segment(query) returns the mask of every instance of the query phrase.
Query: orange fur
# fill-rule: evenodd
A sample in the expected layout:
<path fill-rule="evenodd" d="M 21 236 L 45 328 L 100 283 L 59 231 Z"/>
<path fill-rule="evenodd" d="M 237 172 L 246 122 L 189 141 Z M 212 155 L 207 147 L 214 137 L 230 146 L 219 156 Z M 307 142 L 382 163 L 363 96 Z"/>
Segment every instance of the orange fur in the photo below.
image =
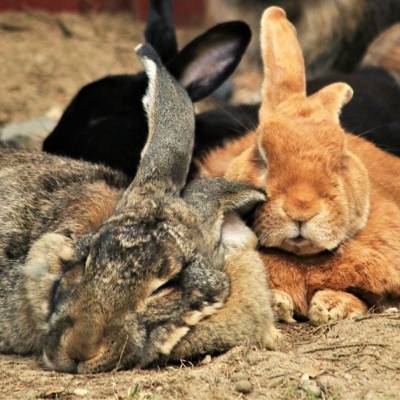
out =
<path fill-rule="evenodd" d="M 282 10 L 272 7 L 263 12 L 261 37 L 265 74 L 263 89 L 264 94 L 258 129 L 243 138 L 209 154 L 203 162 L 208 175 L 224 175 L 228 178 L 253 184 L 266 190 L 269 199 L 256 211 L 254 227 L 262 247 L 261 254 L 271 280 L 271 287 L 288 293 L 293 299 L 295 314 L 307 318 L 310 303 L 315 295 L 327 288 L 338 292 L 337 299 L 343 299 L 342 318 L 352 314 L 345 303 L 361 312 L 365 308 L 342 292 L 353 293 L 369 306 L 384 304 L 395 299 L 398 305 L 400 297 L 400 160 L 388 154 L 361 138 L 345 133 L 339 124 L 340 108 L 350 100 L 353 90 L 344 83 L 331 84 L 308 98 L 305 94 L 304 64 L 294 30 Z M 227 166 L 223 171 L 221 165 Z"/>

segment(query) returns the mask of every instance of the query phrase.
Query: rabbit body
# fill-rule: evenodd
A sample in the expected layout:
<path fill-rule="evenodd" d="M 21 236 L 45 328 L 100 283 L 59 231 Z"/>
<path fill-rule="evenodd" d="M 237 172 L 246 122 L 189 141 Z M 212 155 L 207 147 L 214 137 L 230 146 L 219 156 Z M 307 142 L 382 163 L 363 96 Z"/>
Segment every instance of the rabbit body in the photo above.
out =
<path fill-rule="evenodd" d="M 400 124 L 398 113 L 400 105 L 400 89 L 387 72 L 382 69 L 355 68 L 372 39 L 385 27 L 399 19 L 400 7 L 397 0 L 381 2 L 375 0 L 355 1 L 344 0 L 329 2 L 319 0 L 301 2 L 290 0 L 274 2 L 282 3 L 299 29 L 299 36 L 311 70 L 320 77 L 310 80 L 308 85 L 309 93 L 314 93 L 330 82 L 345 81 L 355 89 L 355 99 L 343 110 L 341 121 L 348 130 L 361 132 L 380 147 L 396 155 L 400 155 L 400 146 L 396 137 Z M 122 171 L 130 177 L 134 177 L 140 158 L 140 153 L 146 141 L 147 129 L 144 111 L 140 100 L 146 89 L 147 79 L 144 73 L 133 75 L 108 76 L 90 83 L 81 88 L 66 109 L 57 125 L 44 142 L 43 149 L 47 152 L 104 164 Z M 170 71 L 187 89 L 192 99 L 196 101 L 210 94 L 231 74 L 239 62 L 250 40 L 251 34 L 246 23 L 235 21 L 217 25 L 195 39 L 178 53 L 171 1 L 151 0 L 149 4 L 149 18 L 145 32 L 146 41 L 153 45 Z M 227 106 L 222 110 L 213 110 L 196 115 L 196 130 L 194 152 L 194 159 L 204 157 L 205 153 L 222 145 L 228 140 L 243 136 L 258 123 L 258 105 L 241 105 L 237 106 Z M 251 11 L 252 15 L 263 5 L 259 2 Z M 197 173 L 196 163 L 191 163 L 192 175 Z M 331 73 L 330 68 L 340 72 Z"/>
<path fill-rule="evenodd" d="M 175 346 L 202 320 L 218 312 L 230 296 L 229 271 L 223 267 L 228 252 L 222 239 L 224 214 L 250 208 L 265 199 L 264 193 L 254 187 L 220 179 L 196 180 L 182 193 L 187 177 L 193 149 L 194 135 L 194 112 L 192 103 L 186 92 L 167 71 L 151 46 L 142 45 L 137 50 L 149 77 L 149 86 L 143 101 L 149 124 L 149 135 L 135 179 L 129 185 L 126 176 L 105 167 L 44 154 L 19 151 L 4 147 L 0 148 L 1 229 L 0 234 L 1 257 L 0 262 L 0 309 L 3 317 L 0 326 L 0 351 L 18 353 L 42 352 L 46 368 L 69 372 L 96 372 L 133 366 L 144 366 L 169 355 Z M 276 334 L 273 324 L 267 289 L 263 283 L 264 294 L 249 312 L 254 318 L 252 327 L 242 329 L 242 320 L 236 320 L 238 336 L 235 343 L 223 327 L 223 317 L 209 351 L 225 350 L 232 345 L 245 341 L 267 345 L 267 339 L 261 342 L 259 332 L 269 326 L 270 343 L 274 343 Z M 186 351 L 185 357 L 207 348 L 206 342 L 203 348 L 194 346 Z M 207 342 L 207 338 L 200 330 L 197 341 Z M 227 328 L 232 329 L 236 326 L 227 319 Z M 258 333 L 248 337 L 243 332 L 251 334 L 251 328 Z M 265 282 L 265 274 L 258 269 Z"/>
<path fill-rule="evenodd" d="M 49 311 L 49 289 L 59 276 L 61 259 L 67 260 L 74 256 L 70 251 L 72 241 L 89 231 L 97 229 L 105 219 L 111 215 L 122 188 L 128 184 L 124 175 L 104 167 L 45 154 L 2 148 L 0 152 L 0 196 L 1 200 L 0 215 L 1 224 L 0 233 L 0 268 L 2 287 L 0 294 L 0 307 L 2 314 L 2 323 L 0 327 L 0 351 L 25 354 L 39 349 Z M 32 266 L 32 255 L 43 270 L 43 276 L 47 267 L 53 273 L 42 282 L 29 274 L 29 270 Z M 31 302 L 29 289 L 26 285 L 29 279 L 33 279 L 38 286 L 30 288 L 36 292 L 44 292 Z M 49 232 L 56 234 L 49 236 Z M 26 263 L 26 268 L 21 267 Z"/>
<path fill-rule="evenodd" d="M 400 170 L 400 160 L 361 138 L 345 133 L 339 124 L 339 109 L 351 99 L 352 89 L 345 83 L 332 84 L 307 98 L 305 88 L 304 60 L 293 29 L 286 19 L 283 10 L 272 6 L 263 14 L 261 41 L 263 52 L 265 75 L 263 90 L 264 98 L 260 111 L 260 123 L 256 131 L 210 154 L 204 168 L 204 175 L 224 175 L 228 178 L 265 188 L 269 198 L 254 214 L 254 228 L 261 246 L 260 252 L 270 277 L 271 287 L 275 289 L 275 309 L 282 320 L 293 322 L 293 314 L 300 318 L 308 318 L 315 324 L 364 313 L 372 306 L 378 307 L 400 302 L 400 269 L 397 261 L 400 255 L 400 183 L 397 175 Z"/>

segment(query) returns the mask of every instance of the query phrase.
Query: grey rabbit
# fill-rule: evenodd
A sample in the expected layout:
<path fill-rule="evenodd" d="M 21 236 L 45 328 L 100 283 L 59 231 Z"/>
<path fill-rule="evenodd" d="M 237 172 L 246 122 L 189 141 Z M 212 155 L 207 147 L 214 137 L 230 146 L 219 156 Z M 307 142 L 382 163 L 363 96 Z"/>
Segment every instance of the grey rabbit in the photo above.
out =
<path fill-rule="evenodd" d="M 251 186 L 218 179 L 200 179 L 184 189 L 192 155 L 194 138 L 194 114 L 192 102 L 186 92 L 165 69 L 151 46 L 142 44 L 137 49 L 149 78 L 149 85 L 143 101 L 148 120 L 149 135 L 136 176 L 130 185 L 125 175 L 102 166 L 41 153 L 19 151 L 5 147 L 0 148 L 0 310 L 0 351 L 22 354 L 41 353 L 46 367 L 60 371 L 83 373 L 105 371 L 115 368 L 141 367 L 163 358 L 175 359 L 226 350 L 235 345 L 246 342 L 274 348 L 279 335 L 274 325 L 264 268 L 255 251 L 256 238 L 234 213 L 247 211 L 266 199 L 263 192 Z"/>

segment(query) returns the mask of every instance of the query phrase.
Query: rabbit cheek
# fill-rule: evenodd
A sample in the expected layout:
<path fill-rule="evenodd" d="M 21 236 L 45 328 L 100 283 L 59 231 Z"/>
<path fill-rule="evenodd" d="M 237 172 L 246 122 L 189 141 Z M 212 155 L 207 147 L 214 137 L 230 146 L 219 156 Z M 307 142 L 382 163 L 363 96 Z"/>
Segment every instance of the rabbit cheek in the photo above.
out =
<path fill-rule="evenodd" d="M 286 215 L 283 210 L 283 202 L 280 198 L 276 200 L 269 200 L 258 208 L 256 212 L 253 227 L 259 239 L 260 244 L 265 247 L 276 247 L 280 248 L 283 242 L 294 234 L 295 227 L 290 219 Z"/>
<path fill-rule="evenodd" d="M 331 251 L 340 245 L 346 238 L 346 212 L 343 210 L 335 210 L 334 205 L 330 207 L 324 207 L 321 213 L 305 225 L 303 231 L 305 236 L 321 251 L 327 250 Z"/>

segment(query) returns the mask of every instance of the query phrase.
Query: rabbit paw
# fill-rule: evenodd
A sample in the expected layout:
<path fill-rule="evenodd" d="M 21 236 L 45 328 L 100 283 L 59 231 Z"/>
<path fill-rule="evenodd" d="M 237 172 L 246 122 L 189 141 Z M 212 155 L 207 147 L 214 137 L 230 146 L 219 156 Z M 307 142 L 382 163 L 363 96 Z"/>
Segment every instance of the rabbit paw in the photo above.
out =
<path fill-rule="evenodd" d="M 288 323 L 295 323 L 294 314 L 294 304 L 293 300 L 290 295 L 283 291 L 276 289 L 272 289 L 272 307 L 276 320 Z"/>
<path fill-rule="evenodd" d="M 312 299 L 308 315 L 310 323 L 316 326 L 331 322 L 337 321 L 341 319 L 350 318 L 366 314 L 368 312 L 368 308 L 365 303 L 353 295 L 345 292 L 327 289 L 316 292 Z"/>
<path fill-rule="evenodd" d="M 268 324 L 268 326 L 265 332 L 265 334 L 263 342 L 263 347 L 269 350 L 275 350 L 280 347 L 279 346 L 281 342 L 282 338 L 282 335 L 278 329 L 271 323 L 272 324 Z"/>
<path fill-rule="evenodd" d="M 33 278 L 39 278 L 46 274 L 50 274 L 59 275 L 62 269 L 65 264 L 74 260 L 75 258 L 75 252 L 72 241 L 71 239 L 63 235 L 56 233 L 48 233 L 43 235 L 33 243 L 28 253 L 26 262 L 24 266 L 24 270 L 25 274 Z"/>

